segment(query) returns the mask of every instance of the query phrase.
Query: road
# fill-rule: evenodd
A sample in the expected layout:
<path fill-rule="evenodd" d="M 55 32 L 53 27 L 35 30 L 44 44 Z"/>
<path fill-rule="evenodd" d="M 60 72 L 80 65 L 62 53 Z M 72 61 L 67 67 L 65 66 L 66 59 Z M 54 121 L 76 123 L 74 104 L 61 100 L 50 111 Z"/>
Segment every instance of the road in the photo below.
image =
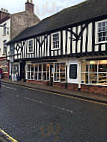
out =
<path fill-rule="evenodd" d="M 15 86 L 3 83 L 2 88 L 0 92 L 0 128 L 7 133 L 7 134 L 15 139 L 19 142 L 106 142 L 107 140 L 107 106 L 105 105 L 97 104 L 89 102 L 87 102 L 77 99 L 66 97 L 59 96 L 45 91 L 28 88 L 23 87 L 14 85 Z"/>

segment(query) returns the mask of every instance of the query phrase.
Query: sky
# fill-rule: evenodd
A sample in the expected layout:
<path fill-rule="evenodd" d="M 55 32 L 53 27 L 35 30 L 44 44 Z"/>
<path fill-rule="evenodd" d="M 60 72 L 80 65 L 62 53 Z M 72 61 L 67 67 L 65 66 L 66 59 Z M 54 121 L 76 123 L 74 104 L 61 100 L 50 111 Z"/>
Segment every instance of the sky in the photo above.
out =
<path fill-rule="evenodd" d="M 33 2 L 35 6 L 35 14 L 37 14 L 37 16 L 41 19 L 43 19 L 58 12 L 67 7 L 69 7 L 84 1 L 86 0 L 33 0 Z M 10 14 L 11 13 L 12 15 L 12 13 L 16 13 L 22 11 L 26 10 L 25 9 L 25 2 L 28 0 L 0 0 L 0 9 L 3 8 L 8 10 Z"/>

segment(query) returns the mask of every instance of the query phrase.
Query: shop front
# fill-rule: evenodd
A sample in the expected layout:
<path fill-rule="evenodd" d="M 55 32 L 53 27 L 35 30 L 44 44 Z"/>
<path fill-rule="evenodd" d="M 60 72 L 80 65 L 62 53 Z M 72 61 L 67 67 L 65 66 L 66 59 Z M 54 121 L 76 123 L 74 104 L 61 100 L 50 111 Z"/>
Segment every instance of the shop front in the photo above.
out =
<path fill-rule="evenodd" d="M 45 84 L 53 85 L 53 82 L 58 82 L 65 83 L 66 79 L 66 63 L 60 63 L 56 62 L 58 63 L 34 63 L 30 64 L 32 63 L 27 63 L 26 66 L 26 79 L 28 82 L 32 82 L 32 81 L 36 83 Z"/>
<path fill-rule="evenodd" d="M 45 62 L 38 63 L 26 62 L 25 70 L 26 74 L 26 81 L 29 82 L 40 84 L 50 85 L 53 86 L 63 88 L 67 88 L 72 90 L 76 90 L 80 89 L 80 70 L 79 61 L 74 59 L 75 60 L 67 59 L 61 59 L 63 60 L 58 60 L 55 62 L 48 63 L 50 62 L 43 63 Z"/>
<path fill-rule="evenodd" d="M 8 74 L 9 68 L 8 62 L 5 58 L 1 58 L 3 59 L 0 59 L 0 68 L 2 71 L 2 76 L 0 77 L 4 78 L 8 78 Z"/>
<path fill-rule="evenodd" d="M 81 77 L 82 91 L 87 92 L 94 92 L 92 93 L 107 95 L 107 60 L 83 60 L 81 64 L 82 69 L 81 70 Z"/>

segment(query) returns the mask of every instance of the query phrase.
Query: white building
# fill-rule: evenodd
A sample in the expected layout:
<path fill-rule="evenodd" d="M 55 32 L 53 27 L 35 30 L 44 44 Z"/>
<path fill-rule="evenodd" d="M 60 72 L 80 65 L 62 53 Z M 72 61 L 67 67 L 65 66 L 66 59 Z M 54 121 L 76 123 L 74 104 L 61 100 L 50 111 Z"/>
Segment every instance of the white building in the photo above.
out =
<path fill-rule="evenodd" d="M 8 63 L 6 59 L 7 49 L 7 45 L 6 44 L 9 40 L 10 42 L 10 15 L 5 9 L 1 9 L 0 14 L 0 67 L 3 71 L 3 77 L 7 77 L 8 75 Z"/>
<path fill-rule="evenodd" d="M 10 42 L 10 46 L 14 48 L 14 60 L 13 67 L 17 65 L 19 72 L 20 79 L 24 79 L 28 82 L 31 82 L 43 84 L 50 84 L 54 86 L 63 87 L 74 90 L 80 90 L 84 92 L 94 92 L 92 93 L 107 95 L 107 0 L 88 0 L 84 2 L 72 7 L 70 7 L 54 15 L 43 20 L 38 24 L 30 28 L 28 28 L 20 34 Z"/>
<path fill-rule="evenodd" d="M 6 56 L 7 52 L 9 56 L 9 53 L 10 55 L 11 49 L 7 49 L 6 43 L 13 39 L 15 37 L 21 32 L 28 27 L 34 26 L 33 25 L 38 23 L 41 20 L 35 15 L 34 10 L 34 3 L 33 5 L 32 1 L 27 0 L 27 2 L 25 4 L 25 11 L 20 12 L 12 14 L 9 14 L 8 11 L 2 8 L 0 11 L 0 68 L 2 68 L 3 72 L 3 77 L 8 77 L 9 70 L 11 70 L 11 64 L 6 59 L 7 54 Z"/>

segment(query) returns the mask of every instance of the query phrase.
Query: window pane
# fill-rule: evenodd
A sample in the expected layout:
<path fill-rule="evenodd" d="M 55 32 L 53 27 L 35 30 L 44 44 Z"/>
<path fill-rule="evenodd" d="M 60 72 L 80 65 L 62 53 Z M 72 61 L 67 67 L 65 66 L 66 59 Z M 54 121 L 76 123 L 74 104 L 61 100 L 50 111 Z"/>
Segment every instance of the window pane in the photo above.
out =
<path fill-rule="evenodd" d="M 98 77 L 99 83 L 107 84 L 107 74 L 105 73 L 99 73 Z"/>
<path fill-rule="evenodd" d="M 30 71 L 30 66 L 32 65 L 28 65 L 27 71 Z"/>
<path fill-rule="evenodd" d="M 43 71 L 46 71 L 46 64 L 43 64 Z"/>
<path fill-rule="evenodd" d="M 65 73 L 60 73 L 60 81 L 63 82 L 66 80 Z"/>
<path fill-rule="evenodd" d="M 55 81 L 59 81 L 59 73 L 55 73 L 54 75 L 54 79 Z"/>
<path fill-rule="evenodd" d="M 43 80 L 47 80 L 46 77 L 46 73 L 47 72 L 43 73 Z"/>
<path fill-rule="evenodd" d="M 92 83 L 97 83 L 97 74 L 93 73 L 90 73 L 89 76 L 90 79 L 90 83 L 94 84 Z"/>
<path fill-rule="evenodd" d="M 97 65 L 96 64 L 94 65 L 90 65 L 90 72 L 97 72 Z"/>
<path fill-rule="evenodd" d="M 82 83 L 84 84 L 85 83 L 89 84 L 88 83 L 88 73 L 82 73 L 81 82 Z"/>
<path fill-rule="evenodd" d="M 42 78 L 42 74 L 40 72 L 38 75 L 38 79 L 41 80 Z"/>
<path fill-rule="evenodd" d="M 103 65 L 99 65 L 99 72 L 107 72 L 107 65 L 105 64 Z"/>
<path fill-rule="evenodd" d="M 34 79 L 34 72 L 31 72 L 31 79 Z"/>
<path fill-rule="evenodd" d="M 38 65 L 35 65 L 35 72 L 39 71 L 38 70 Z"/>
<path fill-rule="evenodd" d="M 42 71 L 42 64 L 39 64 L 39 72 Z"/>
<path fill-rule="evenodd" d="M 35 66 L 31 65 L 31 71 L 34 71 L 34 67 Z"/>
<path fill-rule="evenodd" d="M 30 72 L 27 72 L 27 76 L 29 80 L 30 78 Z"/>
<path fill-rule="evenodd" d="M 35 80 L 37 80 L 37 73 L 35 73 Z"/>

